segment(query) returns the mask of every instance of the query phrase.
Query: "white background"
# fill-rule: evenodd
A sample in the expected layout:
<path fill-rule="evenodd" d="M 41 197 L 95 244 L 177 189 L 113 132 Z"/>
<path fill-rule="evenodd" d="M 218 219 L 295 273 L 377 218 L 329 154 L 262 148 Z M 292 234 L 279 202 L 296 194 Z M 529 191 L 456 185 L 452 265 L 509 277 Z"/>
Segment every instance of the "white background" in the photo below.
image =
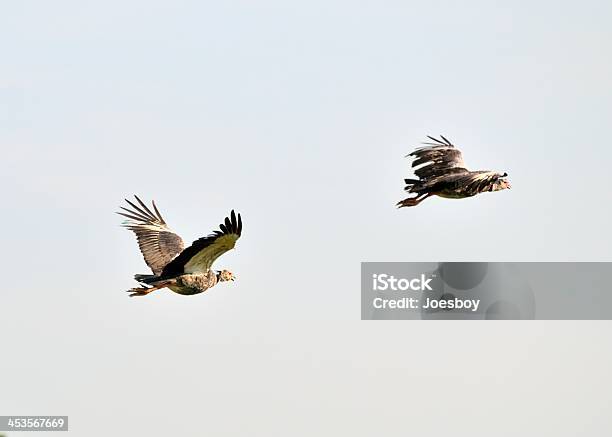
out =
<path fill-rule="evenodd" d="M 80 436 L 259 435 L 267 437 L 329 435 L 602 436 L 611 433 L 610 322 L 360 322 L 359 270 L 361 261 L 610 261 L 610 185 L 612 94 L 612 5 L 604 1 L 485 2 L 315 1 L 306 2 L 19 1 L 4 4 L 0 16 L 0 120 L 2 220 L 2 290 L 0 296 L 0 414 L 69 414 L 71 434 Z M 188 242 L 213 230 L 233 207 L 244 215 L 244 233 L 235 251 L 221 258 L 216 267 L 232 269 L 239 280 L 189 298 L 164 291 L 140 299 L 127 297 L 133 274 L 147 272 L 134 240 L 113 213 L 132 192 L 156 200 L 166 219 Z M 410 163 L 403 157 L 428 135 L 444 134 L 460 146 L 470 168 L 508 171 L 513 189 L 459 201 L 433 198 L 413 209 L 395 210 Z"/>

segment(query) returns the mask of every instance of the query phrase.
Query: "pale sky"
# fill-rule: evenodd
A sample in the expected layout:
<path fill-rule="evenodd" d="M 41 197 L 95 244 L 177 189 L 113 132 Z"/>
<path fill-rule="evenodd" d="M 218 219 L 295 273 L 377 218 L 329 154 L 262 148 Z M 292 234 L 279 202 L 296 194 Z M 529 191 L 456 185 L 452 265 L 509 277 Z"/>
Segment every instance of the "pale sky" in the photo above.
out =
<path fill-rule="evenodd" d="M 0 415 L 69 415 L 72 436 L 205 435 L 225 436 L 404 435 L 436 436 L 597 435 L 611 429 L 610 322 L 369 322 L 360 320 L 360 261 L 612 261 L 610 182 L 612 98 L 612 3 L 604 1 L 558 2 L 342 1 L 304 2 L 25 1 L 5 3 L 0 14 L 0 115 L 3 289 L 0 299 Z M 134 273 L 148 273 L 132 235 L 120 227 L 121 218 L 113 214 L 127 195 L 156 200 L 167 221 L 188 242 L 212 231 L 232 208 L 242 213 L 245 228 L 235 251 L 220 258 L 215 267 L 232 269 L 239 280 L 187 298 L 165 291 L 139 299 L 126 297 Z M 464 200 L 429 199 L 417 208 L 396 210 L 410 166 L 405 156 L 427 136 L 443 134 L 460 146 L 470 168 L 508 171 L 513 189 Z"/>

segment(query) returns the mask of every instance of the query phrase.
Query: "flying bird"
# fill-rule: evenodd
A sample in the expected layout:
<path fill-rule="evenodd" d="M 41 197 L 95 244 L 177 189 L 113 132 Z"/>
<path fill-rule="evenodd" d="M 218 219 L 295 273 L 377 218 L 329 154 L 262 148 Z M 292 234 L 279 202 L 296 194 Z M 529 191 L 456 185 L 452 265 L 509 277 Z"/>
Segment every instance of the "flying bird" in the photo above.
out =
<path fill-rule="evenodd" d="M 419 179 L 405 179 L 406 186 L 405 191 L 416 194 L 397 203 L 398 208 L 415 206 L 430 196 L 436 196 L 455 199 L 471 197 L 479 193 L 497 191 L 510 188 L 510 184 L 505 178 L 508 174 L 491 171 L 469 171 L 464 163 L 461 151 L 454 146 L 450 141 L 443 136 L 439 139 L 428 136 L 432 142 L 425 142 L 425 147 L 418 148 L 407 156 L 414 157 L 412 168 L 418 167 L 413 172 Z"/>
<path fill-rule="evenodd" d="M 128 290 L 131 296 L 144 296 L 158 289 L 167 288 L 179 294 L 190 295 L 201 293 L 221 282 L 235 280 L 234 274 L 227 270 L 211 270 L 212 265 L 217 258 L 234 247 L 242 232 L 242 218 L 232 210 L 230 216 L 225 219 L 218 230 L 193 242 L 191 246 L 185 248 L 182 238 L 169 228 L 153 201 L 151 210 L 135 195 L 138 205 L 125 199 L 131 208 L 119 207 L 124 211 L 116 213 L 130 219 L 122 225 L 135 233 L 141 253 L 153 274 L 136 274 L 135 278 L 142 286 Z"/>

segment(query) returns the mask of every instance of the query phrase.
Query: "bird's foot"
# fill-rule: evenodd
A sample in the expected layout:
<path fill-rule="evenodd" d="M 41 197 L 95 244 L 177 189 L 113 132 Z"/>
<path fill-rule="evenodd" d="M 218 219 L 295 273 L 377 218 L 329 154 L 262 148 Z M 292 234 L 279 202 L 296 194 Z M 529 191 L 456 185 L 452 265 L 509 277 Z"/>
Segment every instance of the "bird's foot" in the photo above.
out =
<path fill-rule="evenodd" d="M 415 206 L 422 202 L 424 200 L 433 195 L 433 193 L 421 193 L 415 197 L 409 198 L 407 198 L 397 203 L 396 205 L 398 208 Z"/>
<path fill-rule="evenodd" d="M 416 198 L 408 198 L 401 201 L 395 205 L 399 208 L 406 207 L 410 207 L 418 205 L 421 201 L 415 197 Z"/>
<path fill-rule="evenodd" d="M 153 287 L 141 287 L 139 288 L 133 288 L 127 291 L 128 292 L 130 297 L 139 296 L 144 296 L 150 293 L 155 290 L 157 289 Z"/>

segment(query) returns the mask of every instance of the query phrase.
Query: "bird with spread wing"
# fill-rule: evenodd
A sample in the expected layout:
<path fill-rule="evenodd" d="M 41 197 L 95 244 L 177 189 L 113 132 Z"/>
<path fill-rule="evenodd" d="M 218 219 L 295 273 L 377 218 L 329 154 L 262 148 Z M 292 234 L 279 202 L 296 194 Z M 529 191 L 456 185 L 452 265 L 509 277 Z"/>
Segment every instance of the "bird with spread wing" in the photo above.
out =
<path fill-rule="evenodd" d="M 441 140 L 428 136 L 432 142 L 426 142 L 424 147 L 419 148 L 406 156 L 413 157 L 412 168 L 418 167 L 413 172 L 419 179 L 405 179 L 406 186 L 404 190 L 415 195 L 397 203 L 398 208 L 415 206 L 430 196 L 436 196 L 455 199 L 471 197 L 479 193 L 497 191 L 511 188 L 509 183 L 505 178 L 508 174 L 491 171 L 470 171 L 466 168 L 461 151 L 442 135 Z"/>
<path fill-rule="evenodd" d="M 188 295 L 201 293 L 221 282 L 235 280 L 234 274 L 227 270 L 211 270 L 212 265 L 217 258 L 234 247 L 242 232 L 242 218 L 232 210 L 230 216 L 225 218 L 224 223 L 220 224 L 220 229 L 193 242 L 191 246 L 185 248 L 182 238 L 169 228 L 153 201 L 152 210 L 143 203 L 140 198 L 134 196 L 138 205 L 125 199 L 131 208 L 119 207 L 124 211 L 116 213 L 130 219 L 122 225 L 135 233 L 141 253 L 153 274 L 137 274 L 134 279 L 140 283 L 141 287 L 129 289 L 130 296 L 144 296 L 158 289 L 167 288 L 179 294 Z"/>

